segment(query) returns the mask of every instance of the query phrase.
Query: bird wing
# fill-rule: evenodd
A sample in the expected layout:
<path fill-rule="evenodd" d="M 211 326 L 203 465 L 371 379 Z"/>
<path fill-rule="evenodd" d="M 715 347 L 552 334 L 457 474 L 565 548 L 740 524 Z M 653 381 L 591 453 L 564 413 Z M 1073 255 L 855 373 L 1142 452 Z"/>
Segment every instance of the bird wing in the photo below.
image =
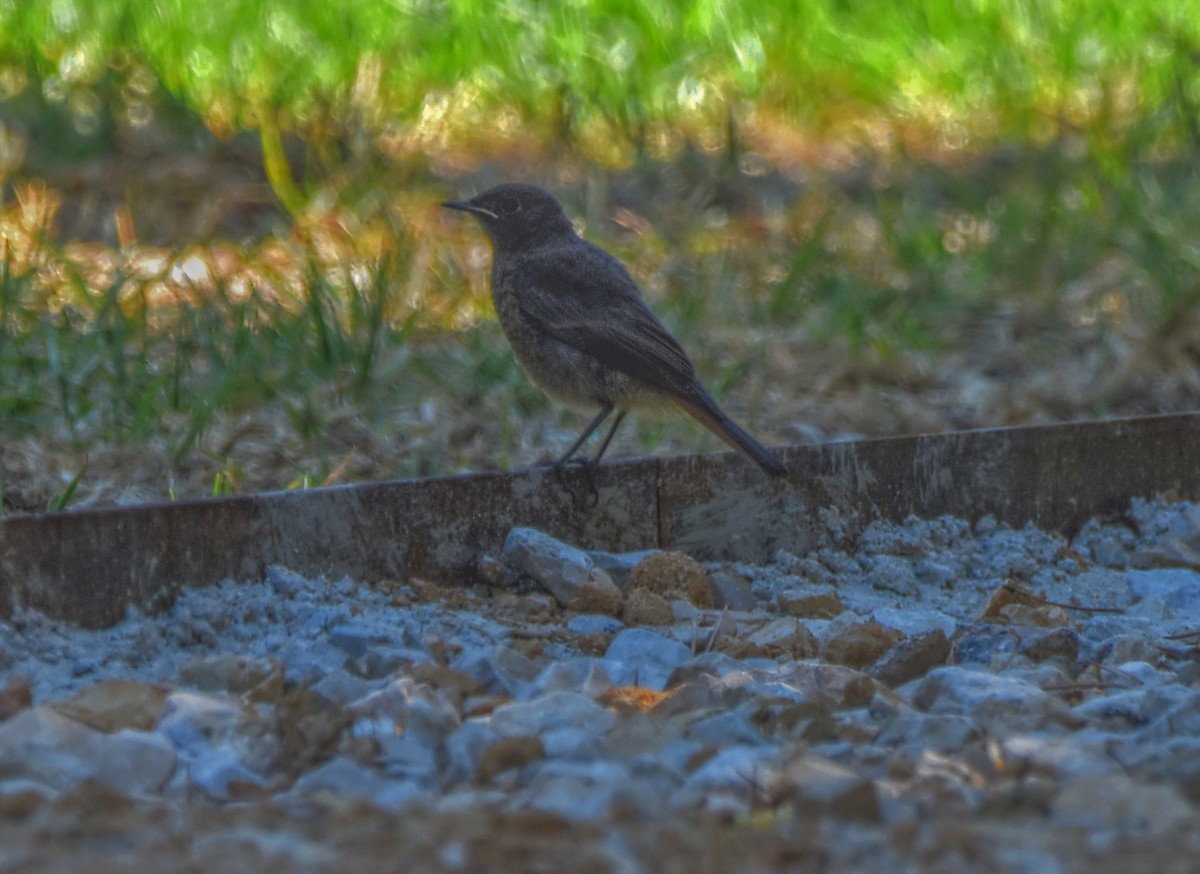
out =
<path fill-rule="evenodd" d="M 554 257 L 531 257 L 520 271 L 527 283 L 520 303 L 523 314 L 557 340 L 592 355 L 606 365 L 673 394 L 689 394 L 696 381 L 694 368 L 683 349 L 643 302 L 639 290 L 623 265 L 612 255 L 588 243 L 557 252 Z"/>

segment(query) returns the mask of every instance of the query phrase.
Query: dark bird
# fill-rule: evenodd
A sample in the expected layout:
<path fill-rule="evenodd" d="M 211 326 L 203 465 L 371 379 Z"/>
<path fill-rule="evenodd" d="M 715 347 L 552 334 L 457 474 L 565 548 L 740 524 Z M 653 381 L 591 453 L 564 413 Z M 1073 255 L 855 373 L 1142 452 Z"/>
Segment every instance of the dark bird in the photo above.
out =
<path fill-rule="evenodd" d="M 501 184 L 467 201 L 445 201 L 442 206 L 469 212 L 481 222 L 493 245 L 491 289 L 499 321 L 522 367 L 539 387 L 568 406 L 598 409 L 598 413 L 557 463 L 569 462 L 584 442 L 616 410 L 616 416 L 592 463 L 598 463 L 629 409 L 670 402 L 678 406 L 773 477 L 787 475 L 783 463 L 722 411 L 699 380 L 686 353 L 646 305 L 635 282 L 617 258 L 580 237 L 558 201 L 546 191 L 529 184 Z"/>

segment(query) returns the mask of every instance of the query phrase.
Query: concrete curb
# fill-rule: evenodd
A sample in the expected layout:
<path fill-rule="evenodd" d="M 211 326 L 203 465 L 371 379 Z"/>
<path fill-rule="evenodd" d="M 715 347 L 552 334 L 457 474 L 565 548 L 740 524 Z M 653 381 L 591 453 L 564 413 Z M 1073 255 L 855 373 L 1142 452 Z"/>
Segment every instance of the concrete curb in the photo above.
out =
<path fill-rule="evenodd" d="M 972 520 L 991 513 L 1003 522 L 1070 531 L 1092 516 L 1113 517 L 1125 511 L 1131 498 L 1171 493 L 1188 500 L 1200 500 L 1200 413 L 1073 424 L 985 430 L 785 449 L 789 480 L 773 481 L 735 454 L 643 459 L 604 465 L 597 475 L 599 498 L 593 507 L 581 472 L 525 471 L 367 484 L 229 498 L 0 518 L 0 614 L 8 615 L 15 603 L 91 628 L 116 623 L 130 604 L 152 609 L 166 605 L 181 586 L 208 585 L 224 579 L 260 579 L 268 565 L 281 564 L 302 574 L 370 580 L 420 577 L 446 583 L 475 581 L 479 554 L 497 551 L 513 525 L 531 526 L 585 548 L 620 551 L 657 547 L 681 549 L 701 559 L 767 559 L 780 547 L 799 554 L 836 536 L 852 536 L 870 520 L 951 514 Z"/>

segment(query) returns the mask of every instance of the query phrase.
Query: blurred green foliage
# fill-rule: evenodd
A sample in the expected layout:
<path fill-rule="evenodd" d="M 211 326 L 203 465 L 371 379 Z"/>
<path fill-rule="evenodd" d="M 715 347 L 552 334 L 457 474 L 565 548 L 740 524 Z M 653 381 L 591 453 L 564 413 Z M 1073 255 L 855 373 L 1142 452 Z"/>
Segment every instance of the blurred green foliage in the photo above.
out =
<path fill-rule="evenodd" d="M 853 121 L 880 116 L 929 128 L 952 141 L 978 135 L 1047 138 L 1063 123 L 1117 130 L 1170 101 L 1181 87 L 1193 106 L 1198 98 L 1195 52 L 1200 44 L 1200 18 L 1193 0 L 861 0 L 774 0 L 768 3 L 662 0 L 354 0 L 210 0 L 201 5 L 181 0 L 6 0 L 0 4 L 0 97 L 36 86 L 48 100 L 69 103 L 82 126 L 95 125 L 112 90 L 135 119 L 148 113 L 156 81 L 220 132 L 271 125 L 308 133 L 322 129 L 379 131 L 394 123 L 470 129 L 511 111 L 519 122 L 571 135 L 599 118 L 636 142 L 653 123 L 710 125 L 749 102 L 818 133 Z"/>

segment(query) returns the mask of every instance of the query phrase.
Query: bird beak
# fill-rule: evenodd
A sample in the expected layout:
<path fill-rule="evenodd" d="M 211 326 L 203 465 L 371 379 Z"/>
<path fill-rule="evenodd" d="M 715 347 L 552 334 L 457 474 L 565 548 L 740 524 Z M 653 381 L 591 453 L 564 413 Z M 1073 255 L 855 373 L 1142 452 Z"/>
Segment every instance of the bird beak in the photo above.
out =
<path fill-rule="evenodd" d="M 498 218 L 495 213 L 473 204 L 469 201 L 445 201 L 440 204 L 448 208 L 465 211 L 474 214 L 488 217 L 494 219 Z"/>

